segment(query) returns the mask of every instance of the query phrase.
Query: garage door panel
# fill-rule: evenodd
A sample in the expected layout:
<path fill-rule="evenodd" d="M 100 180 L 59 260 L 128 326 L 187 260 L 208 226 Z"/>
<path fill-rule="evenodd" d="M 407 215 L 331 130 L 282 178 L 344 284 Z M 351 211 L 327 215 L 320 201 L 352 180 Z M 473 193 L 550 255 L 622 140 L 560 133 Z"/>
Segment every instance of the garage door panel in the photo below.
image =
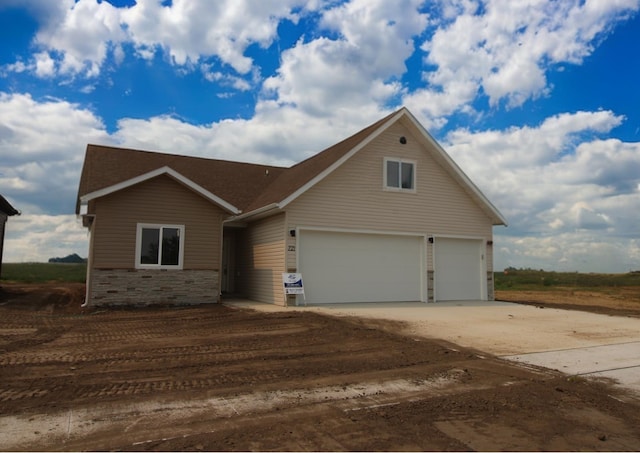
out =
<path fill-rule="evenodd" d="M 481 247 L 483 242 L 479 240 L 461 239 L 436 238 L 435 245 L 435 288 L 437 300 L 481 300 L 486 298 L 483 294 L 482 268 L 483 268 Z"/>
<path fill-rule="evenodd" d="M 307 303 L 371 302 L 416 301 L 421 300 L 421 283 L 423 252 L 423 241 L 421 237 L 408 236 L 344 233 L 312 231 L 302 231 L 300 235 L 300 270 L 303 275 Z"/>

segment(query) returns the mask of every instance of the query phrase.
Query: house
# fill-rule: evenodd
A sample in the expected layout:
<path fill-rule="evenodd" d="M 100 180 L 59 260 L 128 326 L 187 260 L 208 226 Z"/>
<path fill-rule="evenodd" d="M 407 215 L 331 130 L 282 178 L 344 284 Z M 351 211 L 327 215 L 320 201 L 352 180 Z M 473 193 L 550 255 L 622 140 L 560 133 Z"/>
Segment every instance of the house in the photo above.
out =
<path fill-rule="evenodd" d="M 20 215 L 20 212 L 13 207 L 1 194 L 0 197 L 0 278 L 1 276 L 2 262 L 4 243 L 5 232 L 5 228 L 8 217 L 16 215 Z"/>
<path fill-rule="evenodd" d="M 492 226 L 506 224 L 506 220 L 405 107 L 400 109 L 352 136 L 289 168 L 183 156 L 94 145 L 88 145 L 80 181 L 76 211 L 90 232 L 86 303 L 90 305 L 110 304 L 193 303 L 218 302 L 221 295 L 230 294 L 273 304 L 470 300 L 493 300 Z M 282 273 L 302 273 L 305 295 L 284 295 Z"/>

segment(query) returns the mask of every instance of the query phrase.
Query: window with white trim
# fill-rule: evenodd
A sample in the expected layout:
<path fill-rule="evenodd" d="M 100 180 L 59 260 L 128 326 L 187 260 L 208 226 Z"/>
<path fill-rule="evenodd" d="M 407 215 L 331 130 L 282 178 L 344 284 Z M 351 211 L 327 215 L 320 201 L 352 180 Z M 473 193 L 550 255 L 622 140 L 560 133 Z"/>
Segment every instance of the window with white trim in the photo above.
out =
<path fill-rule="evenodd" d="M 136 249 L 136 268 L 182 269 L 183 265 L 184 243 L 184 225 L 139 224 L 137 226 Z"/>
<path fill-rule="evenodd" d="M 416 162 L 409 160 L 386 158 L 384 160 L 384 189 L 389 190 L 406 191 L 415 192 L 416 188 Z"/>

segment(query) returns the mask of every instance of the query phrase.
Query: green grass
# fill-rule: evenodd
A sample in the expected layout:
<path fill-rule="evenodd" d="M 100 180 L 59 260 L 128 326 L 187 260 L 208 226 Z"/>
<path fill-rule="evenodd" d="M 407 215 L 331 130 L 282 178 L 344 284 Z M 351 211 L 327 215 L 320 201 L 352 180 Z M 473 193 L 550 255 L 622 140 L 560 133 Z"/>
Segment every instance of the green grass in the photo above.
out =
<path fill-rule="evenodd" d="M 504 272 L 498 272 L 494 273 L 494 284 L 496 290 L 539 290 L 552 289 L 560 287 L 567 288 L 588 288 L 592 289 L 617 287 L 640 286 L 640 272 L 634 272 L 623 274 L 607 274 L 558 272 L 526 269 L 509 269 Z"/>
<path fill-rule="evenodd" d="M 62 282 L 76 282 L 85 283 L 87 263 L 74 264 L 60 263 L 2 263 L 1 273 L 2 271 L 1 279 L 5 281 L 25 283 L 40 283 L 53 281 Z"/>

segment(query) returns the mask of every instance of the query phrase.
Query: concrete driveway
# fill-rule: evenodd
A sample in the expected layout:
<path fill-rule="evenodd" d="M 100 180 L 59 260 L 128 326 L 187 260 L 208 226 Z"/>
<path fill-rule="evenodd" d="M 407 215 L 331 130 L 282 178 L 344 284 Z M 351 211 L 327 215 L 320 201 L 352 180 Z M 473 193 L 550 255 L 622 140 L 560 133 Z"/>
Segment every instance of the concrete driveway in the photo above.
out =
<path fill-rule="evenodd" d="M 353 316 L 403 321 L 408 323 L 409 332 L 416 335 L 441 339 L 496 355 L 506 359 L 558 370 L 567 374 L 610 378 L 615 380 L 622 386 L 640 395 L 640 319 L 595 314 L 586 312 L 554 309 L 499 302 L 448 302 L 431 304 L 415 303 L 338 304 L 303 307 L 281 307 L 253 302 L 235 301 L 227 304 L 268 311 L 302 310 L 319 312 L 337 316 Z"/>

